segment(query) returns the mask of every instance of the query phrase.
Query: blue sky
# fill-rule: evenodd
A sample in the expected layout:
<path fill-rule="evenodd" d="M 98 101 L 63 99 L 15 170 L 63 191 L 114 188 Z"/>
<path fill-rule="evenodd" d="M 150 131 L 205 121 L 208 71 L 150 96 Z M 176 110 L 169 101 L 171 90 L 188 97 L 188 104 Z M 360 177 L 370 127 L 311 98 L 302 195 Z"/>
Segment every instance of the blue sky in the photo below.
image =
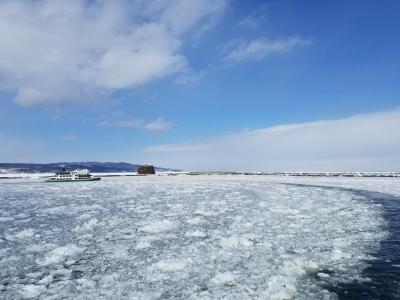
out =
<path fill-rule="evenodd" d="M 0 153 L 2 162 L 36 162 L 93 160 L 149 163 L 185 169 L 320 170 L 400 170 L 400 128 L 400 61 L 398 57 L 400 50 L 400 1 L 257 1 L 221 0 L 91 1 L 75 0 L 63 3 L 56 1 L 6 1 L 0 2 Z M 300 145 L 290 133 L 295 126 L 296 137 L 308 143 Z M 257 141 L 246 141 L 243 135 L 257 137 Z M 330 134 L 336 138 L 328 143 L 325 137 Z M 285 133 L 269 135 L 277 128 Z M 340 151 L 344 148 L 357 149 L 353 151 Z M 291 148 L 291 152 L 280 150 Z"/>

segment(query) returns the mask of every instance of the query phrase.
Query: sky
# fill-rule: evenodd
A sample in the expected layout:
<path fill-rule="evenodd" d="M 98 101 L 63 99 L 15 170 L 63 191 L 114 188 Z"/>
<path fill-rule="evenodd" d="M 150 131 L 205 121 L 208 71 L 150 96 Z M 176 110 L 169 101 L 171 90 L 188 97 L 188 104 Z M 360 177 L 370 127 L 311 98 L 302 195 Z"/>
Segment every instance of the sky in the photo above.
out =
<path fill-rule="evenodd" d="M 400 2 L 396 0 L 311 1 L 283 0 L 268 1 L 212 0 L 73 0 L 69 1 L 33 0 L 0 0 L 0 162 L 105 161 L 143 163 L 186 170 L 276 171 L 400 171 Z"/>

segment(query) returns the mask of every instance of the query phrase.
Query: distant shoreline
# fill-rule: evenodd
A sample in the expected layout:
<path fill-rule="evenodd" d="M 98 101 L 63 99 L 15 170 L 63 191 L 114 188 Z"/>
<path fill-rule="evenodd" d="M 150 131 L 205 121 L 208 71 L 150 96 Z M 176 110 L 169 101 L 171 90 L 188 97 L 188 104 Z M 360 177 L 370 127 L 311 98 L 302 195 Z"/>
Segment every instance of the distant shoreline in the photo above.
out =
<path fill-rule="evenodd" d="M 359 177 L 382 178 L 400 178 L 400 172 L 224 172 L 219 171 L 189 172 L 182 171 L 176 172 L 166 171 L 164 172 L 157 172 L 154 176 L 179 176 L 177 175 L 196 176 L 227 175 L 231 176 L 240 175 L 263 176 L 278 176 L 301 177 L 328 177 L 355 178 Z M 47 178 L 55 174 L 46 172 L 47 173 L 8 173 L 0 174 L 0 179 L 16 179 L 37 178 L 35 179 L 43 178 Z M 140 175 L 135 172 L 93 172 L 93 174 L 102 177 L 112 177 L 145 176 L 153 176 L 151 175 Z"/>

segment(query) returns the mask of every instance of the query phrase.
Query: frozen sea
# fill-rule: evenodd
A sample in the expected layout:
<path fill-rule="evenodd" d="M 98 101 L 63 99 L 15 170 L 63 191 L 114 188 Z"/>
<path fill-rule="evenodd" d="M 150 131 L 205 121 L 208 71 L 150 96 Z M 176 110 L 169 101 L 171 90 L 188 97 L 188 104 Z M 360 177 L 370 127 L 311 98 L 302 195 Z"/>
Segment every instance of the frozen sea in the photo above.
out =
<path fill-rule="evenodd" d="M 42 179 L 0 180 L 0 299 L 278 299 L 400 299 L 400 179 L 344 178 L 304 178 L 257 176 L 181 176 L 118 177 L 103 178 L 100 182 L 60 183 L 44 183 Z"/>

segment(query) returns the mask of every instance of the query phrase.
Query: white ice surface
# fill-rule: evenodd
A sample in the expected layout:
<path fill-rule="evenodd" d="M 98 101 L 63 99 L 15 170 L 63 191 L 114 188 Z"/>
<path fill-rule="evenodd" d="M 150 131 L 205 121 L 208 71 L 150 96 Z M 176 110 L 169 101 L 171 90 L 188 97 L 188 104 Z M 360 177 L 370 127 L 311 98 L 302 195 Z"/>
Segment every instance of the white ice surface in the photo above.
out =
<path fill-rule="evenodd" d="M 0 298 L 87 299 L 288 299 L 327 299 L 326 285 L 357 278 L 385 237 L 382 206 L 349 191 L 285 185 L 280 183 L 302 183 L 373 190 L 400 195 L 398 179 L 298 178 L 251 176 L 158 176 L 154 177 L 122 177 L 104 178 L 99 182 L 62 183 L 50 184 L 35 180 L 1 180 L 0 188 Z"/>

